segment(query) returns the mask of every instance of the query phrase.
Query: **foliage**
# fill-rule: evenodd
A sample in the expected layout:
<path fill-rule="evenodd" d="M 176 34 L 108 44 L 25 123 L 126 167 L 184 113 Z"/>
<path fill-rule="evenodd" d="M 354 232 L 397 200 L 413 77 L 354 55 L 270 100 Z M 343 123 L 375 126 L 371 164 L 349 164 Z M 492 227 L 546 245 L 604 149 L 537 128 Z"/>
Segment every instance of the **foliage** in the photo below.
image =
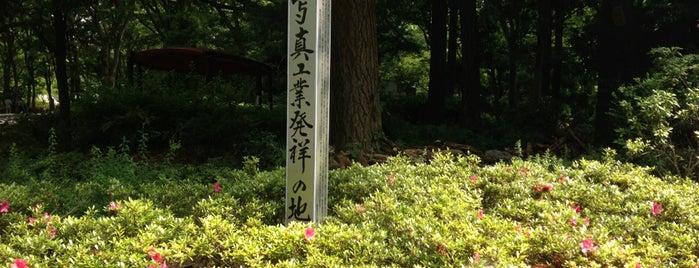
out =
<path fill-rule="evenodd" d="M 248 80 L 224 79 L 208 82 L 197 76 L 168 74 L 161 77 L 155 75 L 149 79 L 144 79 L 143 85 L 124 88 L 117 91 L 102 88 L 93 90 L 90 98 L 83 98 L 75 104 L 73 135 L 75 144 L 83 147 L 90 144 L 100 147 L 123 146 L 134 148 L 140 158 L 146 158 L 148 153 L 161 153 L 173 161 L 176 156 L 166 153 L 176 149 L 179 156 L 187 156 L 189 161 L 200 161 L 209 157 L 229 156 L 241 162 L 244 155 L 253 155 L 259 158 L 265 168 L 279 166 L 283 159 L 282 139 L 284 134 L 284 110 L 279 107 L 271 111 L 267 107 L 251 105 L 251 87 Z M 85 150 L 90 148 L 79 148 Z"/>
<path fill-rule="evenodd" d="M 87 168 L 94 177 L 104 170 L 104 179 L 63 183 L 58 179 L 11 181 L 1 181 L 0 200 L 7 200 L 7 212 L 0 207 L 0 264 L 7 267 L 15 260 L 25 261 L 32 267 L 57 266 L 145 267 L 165 263 L 170 267 L 280 266 L 284 267 L 345 266 L 404 267 L 408 266 L 603 267 L 695 267 L 699 253 L 699 208 L 695 198 L 699 188 L 696 183 L 676 177 L 661 179 L 650 174 L 651 169 L 617 162 L 610 150 L 601 161 L 582 159 L 567 165 L 559 158 L 543 156 L 486 166 L 475 155 L 457 156 L 438 152 L 427 164 L 399 155 L 385 163 L 366 167 L 355 165 L 330 172 L 329 198 L 330 216 L 322 223 L 291 223 L 283 226 L 284 170 L 259 171 L 256 158 L 247 157 L 245 170 L 237 170 L 214 164 L 192 166 L 136 164 L 117 151 L 94 153 Z M 126 172 L 116 177 L 108 167 L 97 163 L 136 167 L 137 172 Z M 87 206 L 74 207 L 82 201 Z"/>
<path fill-rule="evenodd" d="M 684 176 L 689 176 L 699 180 L 699 55 L 695 54 L 682 55 L 679 48 L 660 48 L 652 50 L 652 54 L 655 58 L 655 69 L 645 77 L 621 88 L 619 98 L 619 108 L 616 115 L 620 121 L 624 119 L 622 127 L 617 128 L 618 142 L 627 147 L 628 157 L 643 164 L 655 166 L 659 172 L 664 173 L 668 172 Z"/>

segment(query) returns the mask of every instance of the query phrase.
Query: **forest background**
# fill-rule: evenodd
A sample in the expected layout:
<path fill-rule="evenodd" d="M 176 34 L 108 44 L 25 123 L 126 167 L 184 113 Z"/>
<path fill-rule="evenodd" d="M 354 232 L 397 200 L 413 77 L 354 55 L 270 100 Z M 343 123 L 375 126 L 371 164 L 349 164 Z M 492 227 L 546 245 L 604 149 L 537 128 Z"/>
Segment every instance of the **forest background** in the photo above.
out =
<path fill-rule="evenodd" d="M 333 81 L 331 113 L 331 145 L 344 152 L 375 151 L 382 152 L 432 144 L 436 141 L 468 144 L 481 150 L 512 147 L 517 143 L 559 155 L 574 156 L 592 152 L 604 146 L 623 148 L 628 139 L 651 136 L 643 120 L 630 118 L 639 112 L 621 104 L 651 95 L 649 90 L 619 88 L 647 76 L 654 66 L 651 48 L 676 46 L 661 60 L 696 53 L 699 48 L 698 3 L 694 1 L 638 1 L 626 0 L 592 1 L 384 1 L 372 1 L 341 1 L 333 7 Z M 50 128 L 56 128 L 59 150 L 88 151 L 92 146 L 103 147 L 142 143 L 154 151 L 166 151 L 176 143 L 190 161 L 226 156 L 258 155 L 268 167 L 283 164 L 284 113 L 286 58 L 285 52 L 287 2 L 274 0 L 214 1 L 78 1 L 56 0 L 8 2 L 1 11 L 2 96 L 18 100 L 31 112 L 51 112 L 32 119 L 19 136 L 10 131 L 3 131 L 3 151 L 14 142 L 30 155 L 47 146 Z M 219 50 L 261 61 L 272 68 L 274 75 L 270 81 L 276 103 L 271 111 L 247 105 L 255 102 L 254 80 L 246 77 L 222 77 L 209 82 L 197 76 L 147 70 L 142 85 L 129 84 L 125 71 L 130 52 L 159 47 L 199 47 Z M 692 126 L 680 133 L 683 147 L 695 147 Z M 653 125 L 673 124 L 672 116 L 654 120 Z M 674 94 L 685 104 L 684 96 Z"/>

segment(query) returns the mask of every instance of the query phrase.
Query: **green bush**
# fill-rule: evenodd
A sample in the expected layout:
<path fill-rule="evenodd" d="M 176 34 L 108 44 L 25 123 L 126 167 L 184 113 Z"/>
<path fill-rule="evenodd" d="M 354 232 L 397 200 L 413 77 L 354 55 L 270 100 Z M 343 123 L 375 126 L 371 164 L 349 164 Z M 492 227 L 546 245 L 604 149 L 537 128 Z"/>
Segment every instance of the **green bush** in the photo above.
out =
<path fill-rule="evenodd" d="M 629 159 L 635 160 L 642 164 L 655 166 L 661 174 L 669 173 L 692 177 L 699 182 L 699 54 L 682 55 L 679 48 L 656 48 L 651 53 L 655 59 L 655 69 L 644 78 L 638 79 L 632 84 L 621 87 L 618 97 L 619 107 L 615 114 L 622 126 L 616 129 L 618 136 L 618 143 L 626 146 Z"/>
<path fill-rule="evenodd" d="M 699 264 L 699 203 L 696 198 L 699 188 L 695 182 L 678 177 L 659 178 L 652 175 L 652 170 L 616 161 L 610 151 L 602 161 L 582 159 L 569 164 L 555 157 L 543 156 L 484 166 L 475 155 L 460 156 L 438 153 L 427 163 L 400 156 L 391 158 L 386 163 L 365 167 L 355 165 L 329 173 L 329 216 L 321 223 L 292 223 L 284 225 L 284 169 L 264 171 L 255 168 L 256 160 L 248 157 L 246 169 L 238 170 L 215 164 L 196 166 L 149 166 L 136 165 L 136 179 L 130 178 L 131 172 L 101 180 L 66 183 L 49 179 L 7 182 L 0 183 L 0 201 L 8 200 L 8 213 L 0 213 L 0 266 L 9 266 L 15 259 L 26 260 L 31 267 L 144 267 L 165 263 L 170 267 L 331 267 L 339 266 L 404 267 L 416 266 L 431 267 L 465 266 L 470 267 L 695 267 Z M 95 155 L 91 161 L 107 161 L 104 155 Z M 117 164 L 124 160 L 112 159 Z"/>

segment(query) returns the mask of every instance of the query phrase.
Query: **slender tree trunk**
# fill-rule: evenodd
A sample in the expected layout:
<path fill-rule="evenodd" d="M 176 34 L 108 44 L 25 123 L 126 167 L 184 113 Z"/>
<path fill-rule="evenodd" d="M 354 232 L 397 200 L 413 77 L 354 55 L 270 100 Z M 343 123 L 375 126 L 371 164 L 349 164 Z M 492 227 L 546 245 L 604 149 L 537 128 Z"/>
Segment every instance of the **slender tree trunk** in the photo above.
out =
<path fill-rule="evenodd" d="M 537 46 L 535 66 L 535 86 L 531 88 L 530 95 L 530 102 L 533 108 L 537 108 L 542 95 L 543 94 L 550 94 L 551 61 L 552 53 L 551 49 L 552 25 L 552 0 L 540 0 L 537 7 L 538 12 L 537 29 Z"/>
<path fill-rule="evenodd" d="M 62 8 L 63 4 L 61 0 L 52 0 L 53 16 L 53 23 L 55 39 L 55 47 L 54 51 L 55 65 L 55 74 L 58 87 L 60 107 L 59 108 L 60 118 L 66 122 L 69 122 L 70 116 L 70 111 L 71 95 L 69 89 L 67 67 L 66 60 L 67 56 L 66 41 L 66 23 L 65 12 Z"/>
<path fill-rule="evenodd" d="M 430 49 L 431 53 L 430 60 L 429 87 L 427 105 L 426 110 L 427 120 L 433 122 L 442 121 L 445 111 L 447 70 L 446 66 L 447 32 L 446 28 L 447 24 L 448 9 L 446 0 L 432 0 L 432 19 L 429 32 L 430 40 Z"/>
<path fill-rule="evenodd" d="M 562 70 L 563 48 L 563 32 L 564 28 L 565 16 L 563 9 L 563 5 L 560 1 L 556 1 L 555 5 L 554 32 L 555 32 L 553 54 L 552 58 L 551 91 L 551 95 L 555 98 L 559 98 L 561 94 L 562 78 Z"/>
<path fill-rule="evenodd" d="M 382 127 L 379 92 L 378 46 L 377 41 L 376 14 L 376 0 L 345 0 L 333 2 L 332 13 L 332 44 L 330 114 L 330 142 L 336 149 L 344 149 L 350 146 L 358 146 L 362 149 L 372 149 L 378 145 L 377 137 L 382 134 Z"/>
<path fill-rule="evenodd" d="M 508 45 L 508 89 L 509 109 L 516 109 L 519 104 L 519 96 L 517 80 L 517 61 L 518 41 L 516 40 L 516 36 L 510 36 L 507 41 Z"/>
<path fill-rule="evenodd" d="M 52 78 L 53 76 L 51 72 L 50 65 L 50 63 L 45 70 L 46 70 L 44 74 L 44 79 L 47 93 L 47 97 L 49 102 L 49 111 L 53 111 L 55 108 L 55 102 L 52 93 L 52 83 L 53 85 Z"/>
<path fill-rule="evenodd" d="M 17 78 L 16 65 L 14 59 L 14 57 L 16 54 L 14 43 L 15 38 L 11 30 L 9 30 L 1 34 L 2 39 L 5 44 L 5 48 L 3 60 L 3 79 L 4 97 L 12 99 L 16 93 L 16 89 L 12 87 L 13 81 L 15 85 L 18 83 Z"/>
<path fill-rule="evenodd" d="M 479 66 L 480 40 L 477 28 L 477 21 L 476 0 L 459 0 L 461 13 L 462 55 L 462 73 L 463 81 L 461 89 L 462 93 L 461 103 L 464 114 L 463 118 L 465 123 L 472 123 L 477 122 L 480 118 L 480 113 L 482 112 L 480 70 Z"/>
<path fill-rule="evenodd" d="M 34 99 L 35 95 L 36 81 L 36 69 L 34 64 L 34 60 L 33 51 L 29 50 L 24 53 L 25 64 L 27 71 L 27 76 L 26 87 L 27 85 L 26 100 L 25 99 L 26 104 L 25 107 L 33 110 L 35 107 Z"/>
<path fill-rule="evenodd" d="M 67 70 L 69 77 L 70 98 L 75 98 L 79 96 L 82 91 L 82 83 L 80 69 L 80 48 L 77 46 L 68 46 L 68 52 L 67 57 L 69 57 L 69 65 L 67 65 Z M 67 44 L 73 44 L 76 42 L 70 37 L 66 35 L 66 40 Z"/>
<path fill-rule="evenodd" d="M 2 63 L 3 69 L 3 94 L 2 98 L 3 100 L 8 97 L 12 94 L 11 85 L 12 80 L 10 60 L 8 58 L 10 57 L 9 52 L 4 54 L 3 59 L 3 65 Z"/>

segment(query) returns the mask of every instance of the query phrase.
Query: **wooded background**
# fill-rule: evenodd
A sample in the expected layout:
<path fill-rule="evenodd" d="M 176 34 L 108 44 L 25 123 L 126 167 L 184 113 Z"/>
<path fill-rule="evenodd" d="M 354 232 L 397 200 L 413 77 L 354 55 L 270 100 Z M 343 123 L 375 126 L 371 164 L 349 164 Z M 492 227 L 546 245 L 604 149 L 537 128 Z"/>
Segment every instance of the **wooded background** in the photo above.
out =
<path fill-rule="evenodd" d="M 699 1 L 615 0 L 587 1 L 559 0 L 345 0 L 333 2 L 333 48 L 331 118 L 331 142 L 338 148 L 353 147 L 372 148 L 383 138 L 393 133 L 386 123 L 387 110 L 417 124 L 453 124 L 474 130 L 500 125 L 551 134 L 572 127 L 589 142 L 604 146 L 612 142 L 615 124 L 608 114 L 616 106 L 613 97 L 619 86 L 645 74 L 651 66 L 650 48 L 664 46 L 682 47 L 684 53 L 699 53 Z M 96 88 L 119 90 L 127 86 L 125 71 L 128 52 L 161 47 L 202 47 L 221 50 L 260 61 L 272 66 L 277 77 L 274 91 L 284 97 L 285 58 L 287 1 L 275 0 L 156 0 L 92 1 L 60 0 L 4 1 L 0 13 L 0 44 L 3 97 L 20 99 L 30 110 L 53 109 L 53 104 L 43 107 L 37 96 L 45 95 L 58 101 L 61 120 L 70 122 L 72 102 L 82 99 Z M 398 97 L 414 97 L 419 105 L 392 111 Z"/>

